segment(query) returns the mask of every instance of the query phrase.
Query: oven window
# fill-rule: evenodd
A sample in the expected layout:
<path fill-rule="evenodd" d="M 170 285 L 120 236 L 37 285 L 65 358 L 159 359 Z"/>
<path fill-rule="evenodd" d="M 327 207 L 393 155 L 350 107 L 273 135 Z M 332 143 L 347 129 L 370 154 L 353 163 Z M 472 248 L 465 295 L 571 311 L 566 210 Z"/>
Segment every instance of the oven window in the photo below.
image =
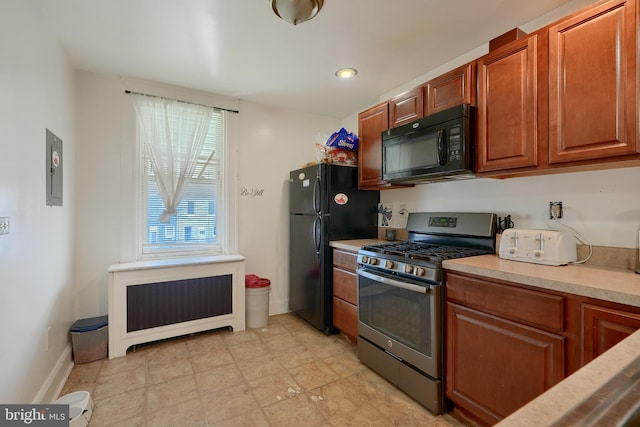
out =
<path fill-rule="evenodd" d="M 359 298 L 358 302 L 359 320 L 379 332 L 421 353 L 431 357 L 431 314 L 430 295 L 417 293 L 412 291 L 384 284 L 360 275 L 358 279 L 359 287 Z"/>

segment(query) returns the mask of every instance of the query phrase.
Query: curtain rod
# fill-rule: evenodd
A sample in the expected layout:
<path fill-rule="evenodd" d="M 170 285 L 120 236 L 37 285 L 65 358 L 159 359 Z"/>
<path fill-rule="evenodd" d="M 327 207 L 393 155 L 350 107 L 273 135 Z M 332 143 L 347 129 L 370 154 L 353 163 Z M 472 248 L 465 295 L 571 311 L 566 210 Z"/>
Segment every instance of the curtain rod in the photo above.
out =
<path fill-rule="evenodd" d="M 170 98 L 154 95 L 126 90 L 125 91 L 126 94 L 132 94 L 152 97 L 180 102 L 188 104 L 196 105 L 215 109 L 234 113 L 238 114 L 240 112 L 237 110 L 235 110 L 218 107 L 211 106 L 177 99 Z"/>

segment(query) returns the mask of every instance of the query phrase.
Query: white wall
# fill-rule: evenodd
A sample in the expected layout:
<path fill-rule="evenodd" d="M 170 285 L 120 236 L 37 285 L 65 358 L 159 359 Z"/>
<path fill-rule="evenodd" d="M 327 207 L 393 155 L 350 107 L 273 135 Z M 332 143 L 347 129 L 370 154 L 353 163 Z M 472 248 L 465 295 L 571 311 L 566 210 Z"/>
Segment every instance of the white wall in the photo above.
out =
<path fill-rule="evenodd" d="M 73 72 L 33 2 L 14 0 L 2 2 L 0 9 L 0 127 L 2 134 L 0 141 L 0 216 L 10 216 L 10 235 L 0 236 L 0 372 L 0 403 L 27 403 L 52 397 L 42 390 L 59 359 L 70 363 L 68 329 L 74 318 L 73 308 L 72 249 L 75 198 L 72 190 L 76 180 L 75 159 L 75 116 Z M 63 207 L 47 207 L 45 203 L 46 176 L 45 165 L 45 131 L 46 127 L 63 140 Z M 52 329 L 50 348 L 46 350 L 45 341 L 49 325 Z"/>
<path fill-rule="evenodd" d="M 317 133 L 329 134 L 340 127 L 335 119 L 283 110 L 193 91 L 113 76 L 78 71 L 78 181 L 77 196 L 80 204 L 76 224 L 75 278 L 78 289 L 76 305 L 80 317 L 96 316 L 107 313 L 107 268 L 114 263 L 135 260 L 134 222 L 135 218 L 135 177 L 132 171 L 135 152 L 135 116 L 129 99 L 124 93 L 124 88 L 239 110 L 238 121 L 238 252 L 246 258 L 246 274 L 255 274 L 271 279 L 270 314 L 288 312 L 288 172 L 315 158 L 314 138 Z"/>
<path fill-rule="evenodd" d="M 563 230 L 562 226 L 553 221 L 547 222 L 549 201 L 563 201 L 564 216 L 561 222 L 575 229 L 592 245 L 631 248 L 638 248 L 638 233 L 640 223 L 640 167 L 610 170 L 579 172 L 531 177 L 512 178 L 501 180 L 484 178 L 464 181 L 426 184 L 407 189 L 381 191 L 381 202 L 386 203 L 405 203 L 409 211 L 462 211 L 493 212 L 503 217 L 509 213 L 516 228 L 551 228 Z"/>
<path fill-rule="evenodd" d="M 121 176 L 124 169 L 121 163 L 121 141 L 126 128 L 122 114 L 123 94 L 120 81 L 116 78 L 105 79 L 97 75 L 77 71 L 77 178 L 76 194 L 78 202 L 78 210 L 75 223 L 75 245 L 74 274 L 77 289 L 75 303 L 79 319 L 107 314 L 107 291 L 106 270 L 110 265 L 120 261 L 121 195 Z M 130 133 L 135 137 L 135 129 L 132 125 Z"/>
<path fill-rule="evenodd" d="M 288 187 L 289 171 L 297 169 L 307 162 L 316 160 L 314 142 L 316 133 L 329 135 L 340 128 L 336 119 L 282 110 L 241 101 L 240 107 L 239 154 L 239 187 L 241 194 L 239 201 L 239 252 L 246 257 L 246 272 L 271 279 L 270 314 L 288 312 L 288 264 L 289 230 Z"/>

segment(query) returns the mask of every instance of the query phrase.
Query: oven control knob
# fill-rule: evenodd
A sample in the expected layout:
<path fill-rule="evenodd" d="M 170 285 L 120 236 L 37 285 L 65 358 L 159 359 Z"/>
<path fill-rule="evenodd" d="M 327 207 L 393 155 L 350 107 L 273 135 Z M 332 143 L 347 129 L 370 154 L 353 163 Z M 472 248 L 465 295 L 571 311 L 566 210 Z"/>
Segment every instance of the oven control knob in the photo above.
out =
<path fill-rule="evenodd" d="M 361 258 L 361 262 L 365 264 L 367 264 L 368 260 L 368 257 L 365 255 L 364 254 Z"/>
<path fill-rule="evenodd" d="M 393 342 L 390 340 L 387 341 L 387 345 L 390 349 L 393 345 Z"/>
<path fill-rule="evenodd" d="M 413 271 L 413 266 L 408 264 L 404 266 L 404 272 L 408 274 L 411 274 Z"/>
<path fill-rule="evenodd" d="M 378 259 L 376 258 L 369 258 L 368 263 L 370 265 L 377 265 L 378 263 Z"/>
<path fill-rule="evenodd" d="M 388 259 L 385 263 L 385 268 L 390 269 L 392 269 L 394 267 L 395 263 L 393 261 L 389 260 Z"/>
<path fill-rule="evenodd" d="M 416 267 L 414 275 L 415 274 L 417 276 L 424 276 L 425 274 L 425 269 L 421 267 Z"/>

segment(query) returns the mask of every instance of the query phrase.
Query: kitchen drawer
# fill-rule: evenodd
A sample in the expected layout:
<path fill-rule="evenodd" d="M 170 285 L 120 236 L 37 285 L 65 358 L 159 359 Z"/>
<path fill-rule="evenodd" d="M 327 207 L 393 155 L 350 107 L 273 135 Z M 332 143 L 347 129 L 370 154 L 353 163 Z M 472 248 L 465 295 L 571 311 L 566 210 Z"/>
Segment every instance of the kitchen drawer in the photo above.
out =
<path fill-rule="evenodd" d="M 357 315 L 357 307 L 337 297 L 333 297 L 333 323 L 335 327 L 345 334 L 353 338 L 357 338 L 357 324 L 358 320 Z"/>
<path fill-rule="evenodd" d="M 354 273 L 336 268 L 333 268 L 333 295 L 342 299 L 356 306 L 357 306 L 357 275 Z"/>
<path fill-rule="evenodd" d="M 475 277 L 470 277 L 447 272 L 446 286 L 447 300 L 451 301 L 511 320 L 537 327 L 550 331 L 561 332 L 565 331 L 565 297 L 526 289 L 515 285 L 492 282 Z"/>
<path fill-rule="evenodd" d="M 334 248 L 333 253 L 333 266 L 339 267 L 343 269 L 355 272 L 357 268 L 357 254 L 355 253 L 338 250 Z"/>

